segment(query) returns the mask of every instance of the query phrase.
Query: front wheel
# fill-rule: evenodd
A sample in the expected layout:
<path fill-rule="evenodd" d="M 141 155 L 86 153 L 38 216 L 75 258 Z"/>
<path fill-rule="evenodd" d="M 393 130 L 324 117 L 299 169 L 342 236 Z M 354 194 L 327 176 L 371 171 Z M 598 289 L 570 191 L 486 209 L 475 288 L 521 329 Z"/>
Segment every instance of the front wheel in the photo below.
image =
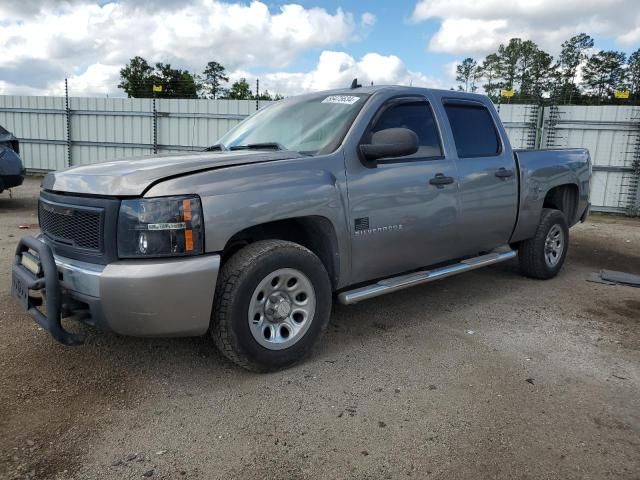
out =
<path fill-rule="evenodd" d="M 226 357 L 244 368 L 255 371 L 267 371 L 287 367 L 305 356 L 326 328 L 330 315 L 332 296 L 330 281 L 324 266 L 317 256 L 307 249 L 295 243 L 277 240 L 268 240 L 254 243 L 240 250 L 223 266 L 218 283 L 214 305 L 211 332 L 217 347 Z"/>
<path fill-rule="evenodd" d="M 559 210 L 544 208 L 542 212 L 540 222 L 535 234 L 531 239 L 521 242 L 518 252 L 520 268 L 524 275 L 532 278 L 547 279 L 555 277 L 562 267 L 567 253 L 569 242 L 569 231 L 565 215 Z"/>

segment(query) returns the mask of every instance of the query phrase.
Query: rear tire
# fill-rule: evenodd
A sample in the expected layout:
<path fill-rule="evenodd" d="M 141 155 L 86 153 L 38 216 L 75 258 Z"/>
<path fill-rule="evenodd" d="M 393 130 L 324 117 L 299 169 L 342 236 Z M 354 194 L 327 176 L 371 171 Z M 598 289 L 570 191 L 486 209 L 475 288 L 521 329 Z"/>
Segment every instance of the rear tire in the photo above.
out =
<path fill-rule="evenodd" d="M 519 262 L 521 271 L 525 276 L 538 279 L 549 279 L 555 277 L 562 267 L 568 250 L 569 240 L 569 231 L 565 215 L 559 210 L 544 208 L 542 212 L 540 222 L 533 237 L 520 243 L 518 251 Z"/>
<path fill-rule="evenodd" d="M 332 297 L 332 290 L 327 272 L 319 258 L 309 250 L 295 243 L 277 240 L 267 240 L 253 243 L 234 254 L 222 268 L 217 284 L 211 328 L 211 334 L 217 347 L 225 356 L 238 365 L 248 370 L 262 372 L 285 368 L 297 362 L 307 354 L 326 329 L 330 316 Z"/>

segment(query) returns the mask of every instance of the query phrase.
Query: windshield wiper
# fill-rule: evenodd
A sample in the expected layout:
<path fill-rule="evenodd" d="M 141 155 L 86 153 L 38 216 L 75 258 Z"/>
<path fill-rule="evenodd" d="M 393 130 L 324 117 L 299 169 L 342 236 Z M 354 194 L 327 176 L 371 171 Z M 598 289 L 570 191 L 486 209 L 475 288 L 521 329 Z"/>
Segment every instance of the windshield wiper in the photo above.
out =
<path fill-rule="evenodd" d="M 221 144 L 215 144 L 204 149 L 203 151 L 223 151 L 227 149 Z"/>
<path fill-rule="evenodd" d="M 288 150 L 284 146 L 276 142 L 264 142 L 260 143 L 256 143 L 244 145 L 238 145 L 229 147 L 229 150 L 233 151 L 234 150 L 253 150 L 253 149 L 257 150 L 261 149 L 270 150 Z"/>

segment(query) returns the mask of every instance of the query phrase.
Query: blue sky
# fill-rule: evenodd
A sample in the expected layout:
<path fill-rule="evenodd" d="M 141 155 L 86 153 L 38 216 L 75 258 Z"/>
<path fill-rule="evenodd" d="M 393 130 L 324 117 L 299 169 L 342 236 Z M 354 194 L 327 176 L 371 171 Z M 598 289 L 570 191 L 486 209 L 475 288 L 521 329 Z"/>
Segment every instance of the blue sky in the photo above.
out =
<path fill-rule="evenodd" d="M 556 56 L 561 42 L 578 33 L 585 32 L 595 37 L 596 49 L 616 49 L 630 53 L 640 47 L 640 11 L 637 0 L 418 0 L 375 1 L 301 0 L 287 2 L 215 0 L 6 0 L 0 2 L 0 23 L 4 27 L 0 40 L 0 94 L 61 94 L 65 78 L 69 78 L 72 94 L 85 96 L 124 95 L 117 87 L 120 68 L 137 54 L 153 62 L 159 61 L 200 73 L 208 60 L 217 60 L 227 67 L 232 80 L 245 77 L 251 82 L 260 77 L 263 87 L 286 95 L 347 85 L 356 76 L 363 82 L 409 84 L 448 88 L 455 85 L 455 64 L 467 56 L 480 59 L 514 36 L 532 40 Z"/>
<path fill-rule="evenodd" d="M 365 2 L 353 0 L 343 1 L 329 0 L 318 3 L 313 1 L 306 0 L 297 2 L 307 7 L 322 5 L 329 10 L 334 11 L 339 8 L 352 12 L 358 17 L 368 11 L 376 15 L 376 24 L 369 34 L 361 41 L 350 44 L 347 49 L 353 56 L 360 57 L 372 51 L 385 55 L 400 55 L 410 70 L 423 71 L 435 76 L 440 76 L 444 65 L 454 60 L 457 56 L 427 51 L 428 40 L 438 29 L 440 22 L 436 19 L 418 23 L 411 22 L 411 18 L 416 2 L 411 0 L 377 1 L 369 1 Z M 309 55 L 300 60 L 300 65 L 308 69 L 313 67 L 319 52 L 315 51 L 315 55 Z M 281 2 L 273 5 L 279 5 L 289 2 Z"/>

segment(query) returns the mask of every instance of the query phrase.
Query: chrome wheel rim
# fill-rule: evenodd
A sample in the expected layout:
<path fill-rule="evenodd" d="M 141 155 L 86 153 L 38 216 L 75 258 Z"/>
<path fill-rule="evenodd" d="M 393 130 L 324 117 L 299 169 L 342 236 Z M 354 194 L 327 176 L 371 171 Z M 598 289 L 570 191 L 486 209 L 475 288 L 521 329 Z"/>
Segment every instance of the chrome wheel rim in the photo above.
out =
<path fill-rule="evenodd" d="M 251 297 L 248 314 L 249 328 L 255 340 L 262 346 L 271 350 L 279 350 L 287 348 L 298 342 L 304 335 L 310 326 L 314 316 L 316 305 L 316 298 L 315 291 L 311 282 L 307 276 L 298 270 L 289 268 L 276 270 L 268 275 L 258 284 Z"/>
<path fill-rule="evenodd" d="M 555 267 L 561 259 L 565 244 L 564 233 L 561 227 L 556 224 L 551 227 L 545 241 L 545 250 L 544 255 L 547 266 L 551 268 Z"/>

